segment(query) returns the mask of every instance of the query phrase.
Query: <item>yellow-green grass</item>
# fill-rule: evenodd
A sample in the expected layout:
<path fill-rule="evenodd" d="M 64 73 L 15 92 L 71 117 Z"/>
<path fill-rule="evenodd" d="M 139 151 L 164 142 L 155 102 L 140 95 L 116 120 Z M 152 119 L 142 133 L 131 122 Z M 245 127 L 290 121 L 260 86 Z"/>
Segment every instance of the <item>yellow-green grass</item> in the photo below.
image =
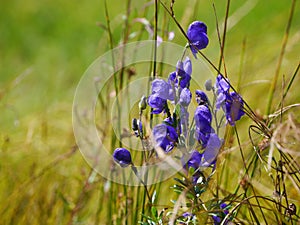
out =
<path fill-rule="evenodd" d="M 2 2 L 0 9 L 0 154 L 0 183 L 1 217 L 0 224 L 65 224 L 69 223 L 96 224 L 111 224 L 108 207 L 112 208 L 112 220 L 116 221 L 121 214 L 124 207 L 123 187 L 111 183 L 115 196 L 104 192 L 105 179 L 97 176 L 91 184 L 86 183 L 91 174 L 91 169 L 75 146 L 72 125 L 72 101 L 76 86 L 85 70 L 94 59 L 109 49 L 108 36 L 100 24 L 106 25 L 104 6 L 103 1 L 42 1 L 32 0 L 24 2 L 15 0 Z M 291 5 L 291 1 L 275 1 L 271 3 L 261 0 L 245 6 L 247 1 L 232 1 L 229 16 L 236 15 L 229 21 L 237 23 L 227 33 L 225 51 L 225 59 L 228 76 L 234 86 L 238 85 L 238 75 L 241 70 L 241 80 L 240 89 L 243 96 L 253 110 L 263 114 L 266 110 L 268 92 L 278 59 Z M 209 47 L 202 51 L 217 65 L 219 58 L 219 47 L 213 10 L 211 1 L 195 1 L 176 1 L 174 7 L 176 18 L 185 29 L 192 20 L 204 20 L 208 25 L 210 41 Z M 300 25 L 298 21 L 300 13 L 298 2 L 295 12 L 272 106 L 273 111 L 281 101 L 282 85 L 283 77 L 286 85 L 297 67 L 300 57 Z M 227 190 L 233 191 L 240 179 L 243 166 L 238 148 L 236 147 L 230 153 L 230 157 L 222 155 L 220 161 L 220 168 L 225 162 L 225 168 L 228 172 L 227 181 L 222 183 Z M 115 46 L 121 40 L 124 21 L 122 17 L 126 12 L 126 2 L 109 1 L 108 9 Z M 153 6 L 150 6 L 145 14 L 142 6 L 146 1 L 132 1 L 132 12 L 128 20 L 134 31 L 139 31 L 141 25 L 134 23 L 133 19 L 137 17 L 145 17 L 153 22 Z M 249 145 L 248 130 L 250 119 L 244 119 L 237 125 L 245 156 L 250 158 L 252 149 Z M 273 190 L 266 188 L 270 178 L 259 163 L 263 172 L 255 176 L 254 183 L 262 195 L 271 195 Z M 299 76 L 297 76 L 285 100 L 284 105 L 296 103 L 300 101 L 300 94 L 298 90 Z M 175 32 L 175 43 L 185 45 L 186 41 L 172 20 L 165 14 L 169 25 L 168 29 Z M 222 24 L 225 15 L 226 1 L 215 1 L 219 24 Z M 158 197 L 162 208 L 166 205 L 172 205 L 169 200 L 177 195 L 163 196 Z M 162 184 L 163 192 L 170 191 L 168 187 L 172 184 L 172 179 Z M 159 24 L 164 23 L 164 10 L 160 6 Z M 299 121 L 299 110 L 292 110 Z M 240 69 L 240 60 L 243 53 L 244 59 Z M 128 196 L 135 196 L 129 192 L 137 190 L 128 189 Z M 291 196 L 299 196 L 299 192 L 292 192 Z M 148 36 L 145 32 L 142 36 L 145 40 Z M 197 72 L 193 71 L 193 76 L 197 76 Z M 161 74 L 165 77 L 169 74 Z"/>

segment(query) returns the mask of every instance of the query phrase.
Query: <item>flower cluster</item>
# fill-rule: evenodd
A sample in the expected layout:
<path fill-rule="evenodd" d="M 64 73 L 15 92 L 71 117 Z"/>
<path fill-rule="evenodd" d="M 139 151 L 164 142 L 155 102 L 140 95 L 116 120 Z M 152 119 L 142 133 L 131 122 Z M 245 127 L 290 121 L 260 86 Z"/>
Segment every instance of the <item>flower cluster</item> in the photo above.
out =
<path fill-rule="evenodd" d="M 164 81 L 163 79 L 155 79 L 152 83 L 151 89 L 152 93 L 149 97 L 148 102 L 149 106 L 155 108 L 151 113 L 158 114 L 162 112 L 166 112 L 167 117 L 162 123 L 155 126 L 152 133 L 154 142 L 156 147 L 160 147 L 166 152 L 171 151 L 178 141 L 178 137 L 182 134 L 186 137 L 188 131 L 189 119 L 188 107 L 191 101 L 192 95 L 189 89 L 191 77 L 192 69 L 192 65 L 190 59 L 187 57 L 184 62 L 178 61 L 176 68 L 176 71 L 170 73 L 169 76 L 168 81 Z M 177 108 L 179 112 L 174 112 L 172 115 L 169 110 L 168 101 L 172 104 Z M 163 101 L 163 105 L 159 104 Z"/>
<path fill-rule="evenodd" d="M 190 127 L 190 116 L 188 108 L 192 100 L 192 93 L 190 90 L 190 83 L 192 75 L 192 61 L 187 57 L 183 60 L 178 60 L 175 71 L 170 73 L 167 81 L 161 78 L 157 78 L 152 81 L 151 88 L 151 93 L 147 98 L 143 97 L 141 102 L 142 110 L 146 109 L 146 104 L 151 107 L 151 114 L 161 114 L 165 115 L 165 119 L 160 123 L 154 126 L 152 130 L 152 137 L 154 148 L 160 147 L 166 153 L 171 152 L 177 145 L 181 145 L 180 149 L 184 149 L 182 153 L 183 157 L 183 167 L 186 169 L 192 168 L 197 171 L 199 168 L 215 166 L 216 159 L 222 142 L 212 125 L 214 114 L 222 108 L 228 123 L 233 126 L 244 114 L 242 98 L 235 92 L 230 92 L 230 82 L 221 75 L 217 76 L 214 86 L 210 80 L 205 83 L 206 90 L 215 92 L 215 102 L 211 104 L 205 92 L 201 90 L 195 90 L 195 100 L 198 105 L 193 114 L 193 119 L 194 123 Z M 190 43 L 188 46 L 195 57 L 199 49 L 200 50 L 208 46 L 207 27 L 203 22 L 199 21 L 195 21 L 188 26 L 187 34 Z M 123 167 L 132 164 L 129 150 L 118 148 L 113 155 L 115 161 Z M 135 136 L 143 138 L 143 132 L 142 125 L 140 120 L 134 119 L 132 126 Z M 197 144 L 196 147 L 188 146 L 187 141 L 193 137 Z M 193 180 L 197 180 L 197 172 L 193 176 Z"/>
<path fill-rule="evenodd" d="M 141 116 L 148 105 L 151 109 L 152 118 L 156 115 L 161 115 L 157 118 L 163 117 L 162 121 L 154 126 L 151 132 L 152 148 L 147 150 L 156 150 L 159 148 L 166 154 L 171 154 L 174 148 L 180 149 L 181 157 L 181 161 L 183 169 L 186 173 L 188 184 L 192 184 L 197 195 L 202 193 L 201 187 L 205 186 L 206 178 L 203 173 L 208 168 L 212 168 L 212 174 L 216 167 L 217 156 L 224 141 L 219 136 L 219 129 L 222 124 L 217 118 L 217 113 L 222 109 L 224 113 L 221 122 L 224 117 L 229 125 L 234 126 L 236 121 L 240 119 L 244 114 L 243 108 L 244 104 L 240 95 L 234 91 L 230 91 L 231 87 L 228 79 L 224 78 L 221 74 L 218 75 L 214 84 L 211 80 L 205 81 L 205 87 L 207 91 L 212 91 L 214 97 L 211 102 L 207 94 L 202 90 L 195 90 L 194 98 L 194 102 L 197 106 L 190 119 L 190 113 L 189 106 L 193 100 L 193 95 L 190 89 L 190 84 L 192 76 L 192 63 L 189 57 L 183 57 L 177 63 L 176 70 L 170 73 L 167 80 L 160 78 L 154 79 L 151 84 L 151 93 L 147 98 L 143 96 L 139 105 L 140 111 L 140 119 L 132 119 L 132 128 L 134 135 L 144 141 L 148 137 L 144 133 Z M 190 42 L 187 46 L 195 57 L 198 51 L 208 46 L 207 27 L 203 22 L 195 21 L 189 27 L 187 31 L 187 36 Z M 139 176 L 133 163 L 130 152 L 126 149 L 122 148 L 117 148 L 113 155 L 114 161 L 122 167 L 130 166 L 138 177 Z M 218 204 L 218 213 L 211 214 L 211 218 L 217 225 L 228 213 L 228 206 L 224 203 Z M 196 221 L 196 216 L 186 212 L 180 218 L 180 223 L 185 224 L 189 221 Z M 141 178 L 138 179 L 144 184 Z"/>

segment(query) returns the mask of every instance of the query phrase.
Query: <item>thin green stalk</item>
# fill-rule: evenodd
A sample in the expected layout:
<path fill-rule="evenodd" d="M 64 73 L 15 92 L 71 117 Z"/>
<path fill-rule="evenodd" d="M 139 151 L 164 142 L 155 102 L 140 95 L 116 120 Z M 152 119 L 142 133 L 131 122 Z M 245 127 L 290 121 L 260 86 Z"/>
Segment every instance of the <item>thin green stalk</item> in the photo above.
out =
<path fill-rule="evenodd" d="M 136 201 L 135 208 L 136 212 L 135 210 L 135 215 L 133 219 L 133 224 L 138 224 L 138 214 L 140 206 L 140 194 L 141 196 L 140 192 L 141 186 L 138 186 L 136 192 Z"/>
<path fill-rule="evenodd" d="M 124 26 L 123 33 L 124 34 L 123 41 L 122 56 L 125 56 L 126 52 L 126 44 L 128 41 L 130 27 L 129 22 L 130 10 L 131 4 L 131 0 L 127 0 L 126 11 L 126 17 L 124 22 Z M 125 69 L 124 67 L 125 61 L 125 57 L 122 57 L 122 64 L 120 72 L 120 80 L 119 84 L 120 90 L 122 90 L 124 77 L 124 73 Z"/>
<path fill-rule="evenodd" d="M 117 80 L 117 77 L 115 71 L 115 61 L 114 54 L 111 54 L 112 60 L 113 69 L 114 73 L 113 77 L 114 81 L 114 86 L 116 94 L 116 98 L 117 114 L 117 118 L 120 118 L 120 112 L 121 112 L 119 100 L 118 96 L 119 92 Z M 104 2 L 105 7 L 105 11 L 107 26 L 107 30 L 109 38 L 110 49 L 112 50 L 114 47 L 112 34 L 110 26 L 110 19 L 108 11 L 107 2 L 106 0 Z M 120 120 L 118 120 L 117 129 L 120 134 L 121 132 L 121 127 Z M 120 139 L 118 145 L 121 147 L 122 147 L 122 143 Z M 113 136 L 115 136 L 113 131 Z M 113 147 L 112 145 L 111 147 Z"/>
<path fill-rule="evenodd" d="M 275 74 L 272 81 L 268 99 L 266 111 L 266 115 L 269 115 L 271 110 L 274 93 L 276 88 L 277 82 L 281 67 L 287 43 L 291 25 L 294 13 L 295 6 L 296 2 L 296 0 L 292 0 L 292 5 L 291 5 L 289 17 L 285 33 L 283 39 L 281 50 L 277 64 L 275 72 Z"/>
<path fill-rule="evenodd" d="M 223 61 L 225 77 L 227 77 L 227 73 L 225 63 L 224 53 L 226 37 L 227 27 L 227 23 L 229 14 L 230 4 L 230 0 L 227 0 L 226 11 L 224 23 L 224 28 L 223 32 L 222 41 L 220 44 L 221 44 L 220 49 L 221 50 L 220 55 L 218 68 L 219 72 L 221 69 L 222 61 Z M 218 35 L 219 37 L 219 34 Z"/>
<path fill-rule="evenodd" d="M 156 72 L 157 50 L 157 43 L 158 27 L 158 0 L 155 0 L 155 12 L 154 29 L 154 41 L 155 45 L 154 47 L 153 64 L 153 78 L 157 77 L 156 76 Z"/>
<path fill-rule="evenodd" d="M 125 219 L 126 217 L 125 221 L 125 225 L 129 224 L 128 223 L 128 208 L 127 193 L 127 186 L 126 181 L 125 172 L 126 171 L 122 170 L 122 176 L 124 185 L 123 183 L 122 187 L 123 185 L 123 191 L 125 199 Z"/>
<path fill-rule="evenodd" d="M 242 148 L 241 149 L 241 145 L 238 133 L 236 126 L 234 126 L 234 129 L 237 139 L 240 152 L 243 162 L 243 164 L 245 169 L 246 175 L 248 175 L 247 172 L 247 167 L 245 159 Z"/>
<path fill-rule="evenodd" d="M 238 78 L 237 85 L 236 89 L 238 93 L 240 92 L 241 82 L 242 74 L 243 72 L 244 58 L 246 50 L 246 39 L 245 37 L 242 44 L 242 48 L 240 62 L 239 69 Z"/>
<path fill-rule="evenodd" d="M 95 216 L 95 220 L 94 225 L 96 225 L 100 224 L 100 217 L 102 209 L 103 208 L 102 205 L 104 198 L 104 189 L 103 184 L 105 182 L 103 179 L 103 182 L 102 181 L 99 189 L 100 191 L 97 206 L 98 204 L 97 210 Z"/>
<path fill-rule="evenodd" d="M 154 0 L 155 2 L 154 23 L 154 37 L 153 35 L 154 41 L 154 45 L 153 62 L 153 66 L 152 75 L 152 77 L 150 72 L 149 80 L 148 86 L 149 85 L 148 91 L 150 87 L 150 81 L 156 78 L 156 70 L 157 52 L 157 40 L 158 22 L 158 0 Z M 153 124 L 153 108 L 151 108 L 150 121 L 150 128 L 152 128 Z"/>

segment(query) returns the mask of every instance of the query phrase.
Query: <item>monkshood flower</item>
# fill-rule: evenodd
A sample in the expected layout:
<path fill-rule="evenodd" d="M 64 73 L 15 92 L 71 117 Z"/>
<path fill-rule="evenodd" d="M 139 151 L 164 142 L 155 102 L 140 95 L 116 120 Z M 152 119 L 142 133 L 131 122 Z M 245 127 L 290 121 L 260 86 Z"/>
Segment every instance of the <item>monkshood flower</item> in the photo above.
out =
<path fill-rule="evenodd" d="M 130 165 L 132 165 L 132 161 L 130 152 L 127 149 L 123 148 L 119 148 L 115 149 L 115 150 L 113 154 L 113 157 L 114 161 L 120 165 L 122 167 L 126 167 Z"/>
<path fill-rule="evenodd" d="M 202 91 L 201 90 L 197 90 L 195 91 L 196 97 L 196 101 L 198 104 L 199 105 L 203 105 L 208 104 L 208 98 L 206 94 Z"/>
<path fill-rule="evenodd" d="M 149 96 L 148 100 L 148 104 L 152 109 L 153 107 L 153 109 L 152 113 L 154 114 L 158 114 L 164 111 L 167 103 L 167 100 L 165 99 L 163 99 L 156 94 L 153 94 Z"/>
<path fill-rule="evenodd" d="M 158 114 L 162 112 L 166 109 L 167 104 L 167 100 L 169 100 L 173 101 L 174 99 L 173 90 L 170 84 L 162 79 L 154 79 L 152 83 L 152 94 L 149 96 L 148 101 L 148 105 L 153 109 L 152 113 L 154 114 Z"/>
<path fill-rule="evenodd" d="M 175 128 L 174 127 L 163 123 L 164 124 L 159 124 L 154 127 L 152 131 L 153 135 L 153 138 L 156 145 L 156 147 L 160 147 L 166 152 L 170 152 L 174 147 L 178 140 L 178 136 Z"/>
<path fill-rule="evenodd" d="M 205 168 L 213 166 L 213 169 L 215 169 L 216 162 L 217 156 L 221 147 L 222 143 L 222 142 L 217 135 L 217 134 L 213 133 L 209 135 L 209 136 L 207 145 L 203 153 L 199 153 L 197 150 L 193 150 L 190 154 L 189 158 L 186 162 L 186 157 L 182 157 L 183 168 L 186 170 L 193 168 L 195 171 L 193 175 L 192 176 L 192 183 L 197 184 L 201 175 L 201 171 Z"/>
<path fill-rule="evenodd" d="M 191 43 L 190 47 L 192 52 L 196 59 L 196 54 L 198 51 L 199 50 L 206 48 L 209 42 L 209 40 L 207 34 L 207 28 L 206 24 L 200 21 L 195 21 L 189 25 L 187 32 L 187 36 L 189 40 Z"/>
<path fill-rule="evenodd" d="M 174 98 L 173 92 L 172 88 L 169 83 L 162 79 L 154 79 L 152 82 L 151 86 L 152 94 L 156 94 L 157 95 L 161 98 L 167 100 L 173 100 Z"/>
<path fill-rule="evenodd" d="M 193 150 L 190 155 L 188 160 L 184 165 L 184 169 L 193 168 L 196 170 L 201 167 L 208 167 L 215 164 L 217 156 L 222 145 L 222 141 L 218 136 L 217 134 L 213 133 L 212 132 L 209 136 L 208 142 L 206 147 L 202 154 L 197 151 L 198 150 Z"/>
<path fill-rule="evenodd" d="M 225 112 L 226 118 L 228 122 L 231 126 L 233 126 L 235 125 L 235 121 L 240 120 L 240 119 L 245 113 L 243 110 L 243 101 L 241 97 L 235 92 L 231 92 L 225 103 Z"/>
<path fill-rule="evenodd" d="M 228 209 L 228 205 L 225 203 L 221 203 L 220 205 L 220 209 L 223 211 L 217 214 L 218 215 L 214 215 L 212 216 L 214 223 L 214 225 L 220 225 L 222 221 L 229 212 Z M 224 224 L 228 224 L 228 221 L 225 221 Z"/>
<path fill-rule="evenodd" d="M 229 90 L 230 86 L 228 82 L 228 80 L 226 81 L 221 75 L 217 75 L 215 86 L 216 90 L 217 98 L 216 105 L 216 109 L 219 110 L 221 106 L 223 110 L 224 110 L 227 121 L 231 126 L 235 126 L 235 121 L 239 120 L 244 114 L 243 107 L 244 104 L 242 98 L 235 92 L 233 92 L 229 93 Z"/>
<path fill-rule="evenodd" d="M 180 61 L 177 62 L 176 71 L 172 72 L 169 76 L 168 83 L 177 88 L 178 88 L 178 80 L 180 84 L 179 86 L 182 88 L 188 88 L 190 84 L 192 69 L 192 65 L 190 60 L 187 56 L 184 62 Z"/>
<path fill-rule="evenodd" d="M 194 114 L 195 126 L 195 136 L 197 140 L 201 143 L 203 148 L 205 148 L 207 144 L 208 140 L 210 136 L 209 135 L 210 133 L 214 133 L 214 129 L 211 127 L 212 115 L 207 105 L 199 105 L 196 109 Z"/>
<path fill-rule="evenodd" d="M 196 126 L 196 129 L 200 129 L 198 130 L 204 133 L 211 133 L 212 131 L 211 123 L 212 119 L 212 115 L 209 109 L 206 105 L 199 105 L 196 109 L 194 115 L 195 122 Z"/>
<path fill-rule="evenodd" d="M 219 74 L 216 79 L 215 88 L 217 96 L 216 105 L 216 109 L 219 110 L 225 103 L 226 99 L 227 99 L 230 86 L 228 82 L 229 82 L 227 79 L 227 81 Z"/>
<path fill-rule="evenodd" d="M 217 156 L 222 145 L 222 141 L 218 136 L 218 135 L 214 133 L 210 133 L 209 135 L 208 142 L 204 151 L 203 156 L 201 163 L 201 166 L 206 167 L 207 167 L 215 163 Z"/>
<path fill-rule="evenodd" d="M 200 167 L 202 156 L 203 155 L 196 150 L 193 150 L 190 155 L 189 157 L 190 157 L 183 167 L 186 169 L 192 168 L 196 170 Z M 184 159 L 182 161 L 184 164 Z"/>

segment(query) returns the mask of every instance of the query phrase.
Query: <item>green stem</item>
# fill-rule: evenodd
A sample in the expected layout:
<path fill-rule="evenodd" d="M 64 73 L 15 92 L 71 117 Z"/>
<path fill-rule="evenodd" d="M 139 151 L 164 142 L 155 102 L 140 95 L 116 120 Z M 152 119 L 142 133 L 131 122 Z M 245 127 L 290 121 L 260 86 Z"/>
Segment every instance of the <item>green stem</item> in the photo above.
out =
<path fill-rule="evenodd" d="M 293 17 L 296 1 L 297 0 L 293 0 L 292 3 L 289 16 L 288 22 L 285 33 L 283 39 L 281 50 L 276 68 L 275 74 L 272 81 L 271 86 L 269 93 L 268 102 L 267 104 L 266 115 L 268 115 L 270 114 L 273 98 L 277 83 L 277 82 L 281 67 L 287 43 L 291 25 Z"/>

